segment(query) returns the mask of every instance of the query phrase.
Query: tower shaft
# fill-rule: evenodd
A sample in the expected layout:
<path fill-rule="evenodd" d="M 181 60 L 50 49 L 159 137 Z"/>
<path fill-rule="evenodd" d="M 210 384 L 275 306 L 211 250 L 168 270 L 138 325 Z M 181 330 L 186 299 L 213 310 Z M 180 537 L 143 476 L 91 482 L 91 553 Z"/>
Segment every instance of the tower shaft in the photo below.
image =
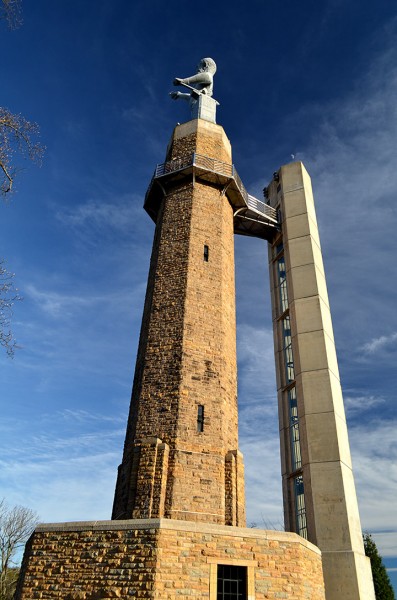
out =
<path fill-rule="evenodd" d="M 318 546 L 322 552 L 325 587 L 327 600 L 374 600 L 374 594 L 370 566 L 364 554 L 362 537 L 335 346 L 320 243 L 310 178 L 301 162 L 282 166 L 277 177 L 268 188 L 271 205 L 279 211 L 283 229 L 269 248 L 269 256 L 279 410 L 284 504 L 286 529 L 298 533 Z"/>
<path fill-rule="evenodd" d="M 156 226 L 123 459 L 119 469 L 113 513 L 113 519 L 162 517 L 219 524 L 244 525 L 245 515 L 242 455 L 238 452 L 236 343 L 233 210 L 221 186 L 190 174 L 176 172 L 167 182 L 156 219 Z M 188 153 L 199 153 L 231 163 L 230 145 L 221 127 L 199 119 L 176 127 L 168 148 L 167 161 L 176 161 Z"/>

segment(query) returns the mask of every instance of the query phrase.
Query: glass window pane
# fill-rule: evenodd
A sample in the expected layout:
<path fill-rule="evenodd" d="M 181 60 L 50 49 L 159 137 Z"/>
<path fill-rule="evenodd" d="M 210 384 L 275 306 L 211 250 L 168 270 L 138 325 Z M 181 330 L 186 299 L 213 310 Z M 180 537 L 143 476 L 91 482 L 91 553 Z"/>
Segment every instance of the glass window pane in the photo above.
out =
<path fill-rule="evenodd" d="M 218 565 L 217 597 L 217 600 L 247 600 L 247 568 L 243 567 L 227 565 Z"/>
<path fill-rule="evenodd" d="M 307 539 L 307 531 L 306 510 L 305 503 L 304 490 L 303 477 L 299 476 L 294 479 L 295 495 L 296 521 L 297 533 L 303 537 Z"/>
<path fill-rule="evenodd" d="M 288 306 L 287 283 L 286 280 L 285 260 L 283 255 L 277 262 L 277 271 L 279 290 L 280 309 L 281 313 L 285 312 L 287 310 Z"/>
<path fill-rule="evenodd" d="M 294 370 L 294 363 L 292 349 L 292 342 L 290 324 L 290 318 L 288 315 L 282 319 L 283 337 L 284 354 L 285 362 L 286 374 L 287 384 L 293 381 L 295 377 Z"/>
<path fill-rule="evenodd" d="M 300 441 L 299 421 L 298 418 L 297 405 L 296 388 L 294 387 L 288 391 L 289 416 L 290 428 L 291 451 L 291 455 L 292 469 L 294 471 L 302 467 L 302 463 Z"/>

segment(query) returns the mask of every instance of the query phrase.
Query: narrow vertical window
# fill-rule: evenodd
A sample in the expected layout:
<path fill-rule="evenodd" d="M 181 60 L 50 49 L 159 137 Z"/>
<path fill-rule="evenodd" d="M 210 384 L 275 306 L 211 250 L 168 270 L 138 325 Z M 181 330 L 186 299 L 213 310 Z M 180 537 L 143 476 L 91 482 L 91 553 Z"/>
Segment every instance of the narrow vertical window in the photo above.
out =
<path fill-rule="evenodd" d="M 204 261 L 207 262 L 208 262 L 209 258 L 209 249 L 208 245 L 204 245 Z"/>
<path fill-rule="evenodd" d="M 288 392 L 289 409 L 290 425 L 291 447 L 291 455 L 292 471 L 296 471 L 302 467 L 302 462 L 300 440 L 299 421 L 298 416 L 297 403 L 296 388 L 292 387 Z"/>
<path fill-rule="evenodd" d="M 295 502 L 296 520 L 296 532 L 307 540 L 307 525 L 306 512 L 304 491 L 303 476 L 297 476 L 294 481 Z"/>
<path fill-rule="evenodd" d="M 287 310 L 288 306 L 287 284 L 286 279 L 285 260 L 283 255 L 277 262 L 277 268 L 279 284 L 280 303 L 281 313 L 283 313 Z"/>
<path fill-rule="evenodd" d="M 295 377 L 294 372 L 294 364 L 292 350 L 292 342 L 290 324 L 290 319 L 288 315 L 282 320 L 283 333 L 283 337 L 284 355 L 285 360 L 286 376 L 287 384 L 293 381 Z"/>
<path fill-rule="evenodd" d="M 203 405 L 199 405 L 198 407 L 197 418 L 197 432 L 203 432 L 204 428 L 204 407 Z"/>

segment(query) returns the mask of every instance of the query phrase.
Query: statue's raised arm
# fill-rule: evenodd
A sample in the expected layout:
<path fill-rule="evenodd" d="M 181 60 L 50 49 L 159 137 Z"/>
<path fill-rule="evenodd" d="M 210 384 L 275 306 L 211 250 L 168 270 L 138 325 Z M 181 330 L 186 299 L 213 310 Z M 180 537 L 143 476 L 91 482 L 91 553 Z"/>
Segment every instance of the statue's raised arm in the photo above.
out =
<path fill-rule="evenodd" d="M 174 86 L 181 86 L 189 90 L 189 93 L 177 91 L 170 92 L 170 95 L 174 100 L 181 99 L 188 101 L 191 109 L 192 119 L 199 118 L 215 122 L 215 116 L 217 101 L 212 98 L 213 92 L 213 77 L 216 71 L 216 65 L 214 60 L 210 58 L 204 58 L 199 62 L 196 75 L 186 78 L 175 78 L 173 82 Z"/>

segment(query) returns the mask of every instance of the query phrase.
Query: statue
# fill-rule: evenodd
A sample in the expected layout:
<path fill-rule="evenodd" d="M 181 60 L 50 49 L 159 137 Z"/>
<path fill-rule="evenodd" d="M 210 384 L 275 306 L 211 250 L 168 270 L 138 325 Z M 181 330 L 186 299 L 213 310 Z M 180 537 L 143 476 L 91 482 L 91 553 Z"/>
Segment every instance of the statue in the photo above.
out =
<path fill-rule="evenodd" d="M 215 123 L 216 106 L 219 104 L 216 100 L 212 98 L 213 92 L 213 77 L 216 71 L 216 65 L 214 60 L 210 58 L 203 58 L 198 65 L 197 74 L 187 78 L 175 78 L 173 82 L 174 86 L 182 86 L 190 90 L 189 94 L 178 91 L 170 92 L 170 95 L 174 100 L 181 99 L 188 101 L 191 111 L 192 119 L 201 118 Z"/>

